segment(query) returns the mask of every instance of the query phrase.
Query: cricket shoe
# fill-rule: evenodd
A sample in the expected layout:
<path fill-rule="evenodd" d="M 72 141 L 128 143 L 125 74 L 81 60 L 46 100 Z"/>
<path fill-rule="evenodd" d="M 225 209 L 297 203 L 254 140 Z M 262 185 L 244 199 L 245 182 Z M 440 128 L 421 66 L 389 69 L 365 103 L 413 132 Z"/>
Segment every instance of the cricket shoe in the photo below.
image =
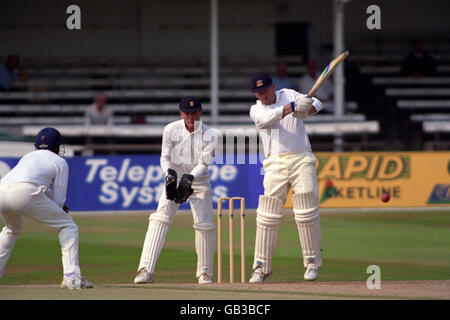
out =
<path fill-rule="evenodd" d="M 205 273 L 202 273 L 198 279 L 198 283 L 201 284 L 208 284 L 212 283 L 212 280 L 210 276 Z"/>
<path fill-rule="evenodd" d="M 89 281 L 85 278 L 81 276 L 72 275 L 67 277 L 65 275 L 60 286 L 61 288 L 66 289 L 81 289 L 92 288 L 94 287 L 93 283 Z"/>
<path fill-rule="evenodd" d="M 313 281 L 317 279 L 318 277 L 318 268 L 314 263 L 310 263 L 307 265 L 307 269 L 304 275 L 304 279 L 308 281 Z"/>
<path fill-rule="evenodd" d="M 134 280 L 134 283 L 137 284 L 143 284 L 152 283 L 153 281 L 153 274 L 149 273 L 146 268 L 141 268 L 138 272 Z"/>
<path fill-rule="evenodd" d="M 249 283 L 263 283 L 263 282 L 270 274 L 271 273 L 267 274 L 263 273 L 262 269 L 261 267 L 257 267 L 253 272 L 249 281 Z"/>

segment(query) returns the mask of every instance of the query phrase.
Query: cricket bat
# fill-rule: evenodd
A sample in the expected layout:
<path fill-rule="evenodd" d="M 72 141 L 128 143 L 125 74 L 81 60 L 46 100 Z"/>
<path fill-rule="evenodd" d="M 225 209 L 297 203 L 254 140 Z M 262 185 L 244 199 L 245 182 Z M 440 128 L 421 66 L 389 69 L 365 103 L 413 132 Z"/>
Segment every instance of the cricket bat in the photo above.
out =
<path fill-rule="evenodd" d="M 309 97 L 312 97 L 315 93 L 328 78 L 333 74 L 336 69 L 346 58 L 349 54 L 349 53 L 350 52 L 346 51 L 340 55 L 329 63 L 323 71 L 319 78 L 316 81 L 314 85 L 311 89 L 308 94 Z"/>
<path fill-rule="evenodd" d="M 346 51 L 340 55 L 329 63 L 326 67 L 322 72 L 322 73 L 316 81 L 314 85 L 308 93 L 307 97 L 312 97 L 316 92 L 329 77 L 333 74 L 336 69 L 346 58 L 349 54 L 349 53 L 350 52 Z M 295 117 L 301 119 L 305 119 L 307 115 L 305 116 L 300 113 L 296 110 L 293 115 Z"/>

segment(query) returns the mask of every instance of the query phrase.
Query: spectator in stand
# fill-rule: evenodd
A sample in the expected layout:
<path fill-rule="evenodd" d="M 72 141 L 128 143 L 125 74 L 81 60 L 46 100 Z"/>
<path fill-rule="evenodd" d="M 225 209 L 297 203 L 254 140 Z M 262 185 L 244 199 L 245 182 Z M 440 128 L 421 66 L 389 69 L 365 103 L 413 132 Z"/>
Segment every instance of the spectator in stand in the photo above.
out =
<path fill-rule="evenodd" d="M 85 117 L 85 126 L 98 125 L 104 125 L 113 126 L 113 112 L 106 107 L 107 101 L 106 96 L 99 94 L 95 96 L 93 105 L 86 110 Z M 112 138 L 86 136 L 86 144 L 106 144 L 112 144 L 113 142 Z"/>
<path fill-rule="evenodd" d="M 428 51 L 424 50 L 423 46 L 423 42 L 421 38 L 416 38 L 411 41 L 412 50 L 404 59 L 402 63 L 402 74 L 406 76 L 428 76 L 433 75 L 436 71 L 436 61 L 431 55 Z"/>
<path fill-rule="evenodd" d="M 287 67 L 284 61 L 278 61 L 276 67 L 277 67 L 276 76 L 272 77 L 272 80 L 275 85 L 275 90 L 279 90 L 284 88 L 291 89 L 297 90 L 296 85 L 294 81 L 288 76 L 287 75 Z"/>
<path fill-rule="evenodd" d="M 299 83 L 299 87 L 298 91 L 305 94 L 309 94 L 308 93 L 314 85 L 317 79 L 320 74 L 317 74 L 317 62 L 313 59 L 309 59 L 306 64 L 306 73 L 300 78 Z M 325 107 L 321 112 L 330 113 L 334 113 L 333 98 L 334 100 L 334 91 L 331 79 L 328 79 L 319 89 L 314 96 L 324 103 Z"/>
<path fill-rule="evenodd" d="M 0 90 L 7 91 L 11 90 L 12 83 L 16 80 L 23 81 L 27 80 L 27 76 L 20 64 L 20 57 L 17 55 L 11 55 L 6 58 L 5 64 L 0 64 Z"/>
<path fill-rule="evenodd" d="M 113 112 L 106 108 L 107 98 L 103 95 L 95 95 L 94 104 L 90 108 L 86 110 L 85 117 L 85 125 L 113 125 Z"/>
<path fill-rule="evenodd" d="M 132 115 L 131 119 L 131 123 L 134 124 L 147 124 L 145 114 L 142 114 L 138 113 L 133 115 Z"/>

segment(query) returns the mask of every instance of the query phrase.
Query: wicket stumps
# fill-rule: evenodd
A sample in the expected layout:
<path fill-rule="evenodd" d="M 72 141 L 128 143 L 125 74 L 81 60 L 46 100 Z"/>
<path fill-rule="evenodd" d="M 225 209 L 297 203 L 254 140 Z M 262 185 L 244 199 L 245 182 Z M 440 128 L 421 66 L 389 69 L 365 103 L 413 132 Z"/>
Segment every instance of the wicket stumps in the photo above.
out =
<path fill-rule="evenodd" d="M 230 283 L 234 283 L 234 246 L 233 241 L 234 235 L 233 228 L 234 206 L 234 200 L 240 200 L 240 205 L 241 239 L 241 283 L 245 283 L 246 279 L 245 278 L 245 197 L 223 197 L 218 200 L 217 213 L 217 231 L 218 229 L 217 238 L 218 266 L 218 283 L 222 283 L 222 214 L 222 201 L 227 200 L 229 201 L 228 216 L 229 214 L 229 248 L 230 256 L 229 254 L 230 264 Z"/>

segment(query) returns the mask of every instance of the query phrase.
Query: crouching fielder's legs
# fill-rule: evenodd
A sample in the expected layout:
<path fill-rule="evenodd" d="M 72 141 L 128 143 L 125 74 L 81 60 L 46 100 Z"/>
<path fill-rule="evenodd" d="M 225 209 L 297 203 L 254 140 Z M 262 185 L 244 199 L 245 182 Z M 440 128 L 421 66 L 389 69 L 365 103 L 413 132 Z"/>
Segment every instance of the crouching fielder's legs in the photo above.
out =
<path fill-rule="evenodd" d="M 305 280 L 315 280 L 318 275 L 318 268 L 322 265 L 321 250 L 321 231 L 317 193 L 313 192 L 309 192 L 305 193 L 298 193 L 293 195 L 292 200 L 296 224 L 297 224 L 300 242 L 302 249 L 304 265 L 307 269 L 305 276 Z"/>
<path fill-rule="evenodd" d="M 4 219 L 5 224 L 0 235 L 0 279 L 1 279 L 7 262 L 13 250 L 16 241 L 21 231 L 23 222 L 22 221 L 22 217 L 14 214 L 0 213 L 0 216 Z"/>
<path fill-rule="evenodd" d="M 278 239 L 278 230 L 282 217 L 281 210 L 284 203 L 276 197 L 260 195 L 256 221 L 257 221 L 254 259 L 253 268 L 255 270 L 250 279 L 250 283 L 260 283 L 272 273 L 272 258 L 276 248 Z"/>

